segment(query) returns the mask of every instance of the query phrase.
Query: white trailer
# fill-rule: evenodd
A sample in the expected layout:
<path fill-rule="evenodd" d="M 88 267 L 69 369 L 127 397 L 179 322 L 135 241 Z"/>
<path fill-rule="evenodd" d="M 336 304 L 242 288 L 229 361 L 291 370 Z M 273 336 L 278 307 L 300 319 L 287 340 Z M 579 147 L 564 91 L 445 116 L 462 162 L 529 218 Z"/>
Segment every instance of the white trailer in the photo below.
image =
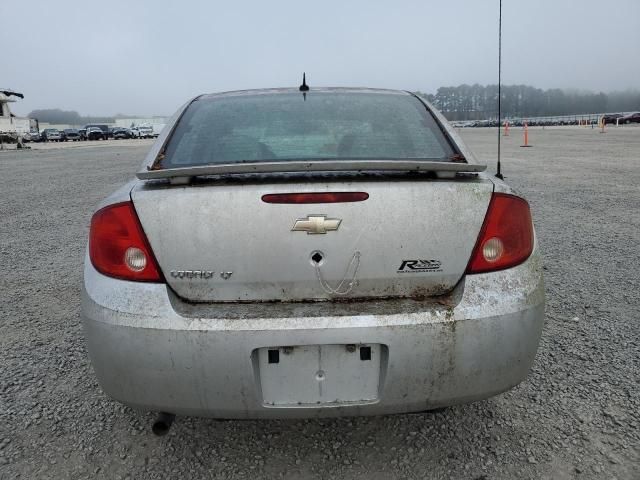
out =
<path fill-rule="evenodd" d="M 29 133 L 31 129 L 31 122 L 29 118 L 23 117 L 18 117 L 12 114 L 8 104 L 16 101 L 14 97 L 23 98 L 22 94 L 6 89 L 0 89 L 0 136 L 2 140 L 11 142 L 16 141 L 20 138 Z"/>

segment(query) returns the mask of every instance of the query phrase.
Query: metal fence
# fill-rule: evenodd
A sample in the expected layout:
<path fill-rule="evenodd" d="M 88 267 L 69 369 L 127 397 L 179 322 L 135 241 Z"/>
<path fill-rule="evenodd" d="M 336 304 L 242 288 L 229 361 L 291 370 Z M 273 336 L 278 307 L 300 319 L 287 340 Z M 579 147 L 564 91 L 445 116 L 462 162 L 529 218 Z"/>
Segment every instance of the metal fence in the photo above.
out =
<path fill-rule="evenodd" d="M 507 122 L 512 126 L 521 126 L 526 122 L 529 126 L 544 125 L 598 125 L 603 117 L 609 115 L 627 115 L 635 112 L 617 112 L 613 113 L 597 113 L 549 116 L 527 117 L 506 117 L 502 119 L 502 125 Z M 454 121 L 450 122 L 455 126 L 461 127 L 476 126 L 498 126 L 498 121 L 497 117 L 493 117 L 482 120 Z"/>

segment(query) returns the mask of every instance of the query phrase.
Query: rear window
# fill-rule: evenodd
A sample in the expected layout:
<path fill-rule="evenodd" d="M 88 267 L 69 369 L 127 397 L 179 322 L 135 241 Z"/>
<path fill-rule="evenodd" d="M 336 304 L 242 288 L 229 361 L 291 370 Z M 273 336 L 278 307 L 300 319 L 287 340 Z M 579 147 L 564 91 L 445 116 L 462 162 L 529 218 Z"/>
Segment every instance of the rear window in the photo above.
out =
<path fill-rule="evenodd" d="M 184 113 L 165 148 L 161 166 L 166 168 L 208 164 L 297 160 L 350 160 L 375 159 L 392 160 L 423 159 L 447 161 L 454 152 L 433 118 L 421 102 L 411 95 L 352 92 L 309 92 L 305 99 L 301 93 L 248 94 L 200 98 L 193 102 Z"/>

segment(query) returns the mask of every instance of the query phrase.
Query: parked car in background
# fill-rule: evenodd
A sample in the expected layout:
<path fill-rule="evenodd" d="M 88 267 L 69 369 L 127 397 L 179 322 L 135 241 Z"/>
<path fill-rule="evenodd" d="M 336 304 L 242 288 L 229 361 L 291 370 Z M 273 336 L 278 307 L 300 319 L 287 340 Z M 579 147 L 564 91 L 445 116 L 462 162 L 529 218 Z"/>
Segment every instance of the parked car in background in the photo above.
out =
<path fill-rule="evenodd" d="M 602 117 L 605 124 L 616 124 L 619 118 L 622 117 L 622 114 L 617 113 L 615 114 L 609 114 L 605 115 Z"/>
<path fill-rule="evenodd" d="M 131 132 L 132 131 L 134 136 L 138 138 L 153 138 L 154 136 L 154 132 L 152 126 L 141 125 L 131 128 Z"/>
<path fill-rule="evenodd" d="M 89 127 L 90 128 L 97 128 L 101 130 L 103 134 L 101 139 L 108 139 L 110 135 L 109 128 L 110 128 L 108 125 L 104 124 L 90 124 L 85 126 L 88 132 Z"/>
<path fill-rule="evenodd" d="M 78 129 L 79 137 L 80 135 L 80 140 L 87 140 L 86 132 L 86 128 L 80 128 L 82 129 Z"/>
<path fill-rule="evenodd" d="M 640 123 L 640 112 L 634 112 L 636 113 L 631 113 L 620 117 L 619 122 L 619 124 Z"/>
<path fill-rule="evenodd" d="M 36 143 L 41 141 L 41 137 L 39 132 L 35 131 L 32 131 L 27 133 L 23 136 L 23 140 L 26 144 L 27 143 L 31 142 Z"/>
<path fill-rule="evenodd" d="M 127 183 L 100 204 L 92 218 L 84 266 L 82 317 L 88 352 L 101 387 L 113 398 L 138 409 L 178 414 L 227 418 L 282 418 L 387 414 L 425 410 L 484 399 L 510 389 L 525 379 L 534 361 L 544 321 L 544 290 L 541 261 L 528 202 L 497 177 L 487 174 L 440 112 L 410 93 L 390 90 L 312 88 L 303 94 L 294 88 L 202 95 L 185 105 L 150 150 L 134 182 Z"/>
<path fill-rule="evenodd" d="M 102 140 L 106 139 L 106 135 L 103 130 L 97 127 L 88 127 L 86 130 L 86 134 L 87 140 Z"/>
<path fill-rule="evenodd" d="M 80 135 L 78 130 L 76 129 L 64 129 L 63 131 L 64 137 L 64 141 L 80 141 Z"/>
<path fill-rule="evenodd" d="M 51 128 L 47 128 L 42 131 L 41 136 L 43 141 L 46 142 L 53 141 L 57 142 L 61 141 L 62 137 L 60 131 L 57 129 Z"/>
<path fill-rule="evenodd" d="M 128 139 L 133 138 L 133 134 L 130 129 L 122 127 L 116 127 L 118 128 L 114 128 L 112 133 L 114 139 Z"/>

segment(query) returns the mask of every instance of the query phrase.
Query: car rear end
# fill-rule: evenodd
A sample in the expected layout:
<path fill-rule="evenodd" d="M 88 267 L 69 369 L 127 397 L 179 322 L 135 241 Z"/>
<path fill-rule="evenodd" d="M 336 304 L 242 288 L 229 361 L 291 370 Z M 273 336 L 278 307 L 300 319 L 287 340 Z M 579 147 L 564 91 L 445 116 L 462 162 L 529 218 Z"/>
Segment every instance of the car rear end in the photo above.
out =
<path fill-rule="evenodd" d="M 329 89 L 302 94 L 288 90 L 247 92 L 200 97 L 183 108 L 159 138 L 137 180 L 123 187 L 102 204 L 93 217 L 84 273 L 83 318 L 90 356 L 102 388 L 112 397 L 133 407 L 183 414 L 232 418 L 269 418 L 375 414 L 417 411 L 485 398 L 511 388 L 525 378 L 535 356 L 543 321 L 544 297 L 541 268 L 528 204 L 500 181 L 479 173 L 473 158 L 442 117 L 412 95 L 403 92 Z"/>
<path fill-rule="evenodd" d="M 142 126 L 138 127 L 139 136 L 142 138 L 151 138 L 155 136 L 153 128 L 150 126 Z"/>
<path fill-rule="evenodd" d="M 86 136 L 87 140 L 102 140 L 106 138 L 104 133 L 103 130 L 97 127 L 89 127 L 86 131 Z"/>
<path fill-rule="evenodd" d="M 54 141 L 58 142 L 61 141 L 62 137 L 60 131 L 56 129 L 47 129 L 44 131 L 45 135 L 45 141 Z"/>
<path fill-rule="evenodd" d="M 110 129 L 108 125 L 104 124 L 92 124 L 84 126 L 87 131 L 87 137 L 89 140 L 96 139 L 108 139 L 110 135 Z M 100 133 L 99 137 L 95 132 L 99 130 Z M 93 132 L 93 138 L 91 138 L 90 131 Z"/>
<path fill-rule="evenodd" d="M 113 138 L 116 139 L 126 139 L 131 138 L 131 135 L 128 129 L 122 128 L 115 128 L 113 131 Z"/>
<path fill-rule="evenodd" d="M 74 129 L 65 129 L 64 132 L 65 137 L 65 141 L 79 141 L 80 139 L 80 134 L 78 130 Z"/>

